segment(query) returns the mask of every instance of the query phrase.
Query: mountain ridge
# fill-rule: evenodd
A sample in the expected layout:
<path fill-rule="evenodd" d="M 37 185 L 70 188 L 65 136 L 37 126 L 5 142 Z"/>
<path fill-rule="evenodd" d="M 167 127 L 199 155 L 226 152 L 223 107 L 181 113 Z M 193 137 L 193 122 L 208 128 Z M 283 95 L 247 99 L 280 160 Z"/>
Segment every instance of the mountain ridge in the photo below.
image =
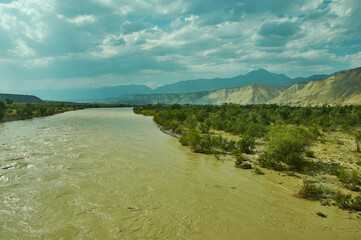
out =
<path fill-rule="evenodd" d="M 327 104 L 330 105 L 361 104 L 361 67 L 353 69 L 343 72 L 337 73 L 326 79 L 310 81 L 302 86 L 287 89 L 277 97 L 269 101 L 269 103 L 299 106 L 311 106 Z"/>
<path fill-rule="evenodd" d="M 180 81 L 175 83 L 165 85 L 154 89 L 154 93 L 185 93 L 205 91 L 214 91 L 222 89 L 241 87 L 250 85 L 254 83 L 264 84 L 271 85 L 287 85 L 291 84 L 295 80 L 288 77 L 284 74 L 271 73 L 264 69 L 259 69 L 250 72 L 244 75 L 239 75 L 235 77 L 226 78 L 201 79 Z"/>
<path fill-rule="evenodd" d="M 300 77 L 292 79 L 288 77 L 284 74 L 272 73 L 264 69 L 257 69 L 246 74 L 228 78 L 201 79 L 178 81 L 179 82 L 164 85 L 155 89 L 152 89 L 144 85 L 137 85 L 133 84 L 108 87 L 92 88 L 78 88 L 59 90 L 37 90 L 22 92 L 25 94 L 30 94 L 38 96 L 42 99 L 61 101 L 90 102 L 109 102 L 115 99 L 125 99 L 123 98 L 139 94 L 163 94 L 176 93 L 180 94 L 189 93 L 211 91 L 216 91 L 222 89 L 247 86 L 255 83 L 271 85 L 288 85 L 300 82 L 313 80 L 316 78 L 330 76 L 326 74 L 315 75 L 305 78 Z"/>
<path fill-rule="evenodd" d="M 43 101 L 43 100 L 36 96 L 30 95 L 14 94 L 0 93 L 0 101 L 5 101 L 7 98 L 12 100 L 15 102 L 33 103 L 42 103 Z"/>
<path fill-rule="evenodd" d="M 307 82 L 301 82 L 291 85 L 277 85 L 279 86 L 260 84 L 253 84 L 243 87 L 231 88 L 199 93 L 171 94 L 154 94 L 140 97 L 136 95 L 131 98 L 135 101 L 139 104 L 155 104 L 159 103 L 166 104 L 172 104 L 176 103 L 187 104 L 215 104 L 219 105 L 224 103 L 247 104 L 273 104 L 299 106 L 313 106 L 326 104 L 331 105 L 361 104 L 361 68 L 356 68 L 343 72 L 336 73 L 325 79 L 318 79 Z M 123 103 L 127 103 L 127 99 L 123 99 Z"/>

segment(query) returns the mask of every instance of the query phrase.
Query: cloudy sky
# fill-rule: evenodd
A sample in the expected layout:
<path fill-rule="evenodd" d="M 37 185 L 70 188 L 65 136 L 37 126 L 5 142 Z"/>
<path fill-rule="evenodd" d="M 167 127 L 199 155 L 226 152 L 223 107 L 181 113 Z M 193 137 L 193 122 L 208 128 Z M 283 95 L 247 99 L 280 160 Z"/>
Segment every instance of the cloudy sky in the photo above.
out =
<path fill-rule="evenodd" d="M 275 73 L 284 73 L 290 77 L 307 76 L 318 73 L 328 73 L 361 66 L 361 0 L 184 0 L 0 0 L 0 92 L 12 92 L 35 89 L 109 86 L 127 84 L 144 84 L 153 87 L 181 80 L 200 78 L 229 77 L 247 73 L 252 70 L 263 68 Z"/>

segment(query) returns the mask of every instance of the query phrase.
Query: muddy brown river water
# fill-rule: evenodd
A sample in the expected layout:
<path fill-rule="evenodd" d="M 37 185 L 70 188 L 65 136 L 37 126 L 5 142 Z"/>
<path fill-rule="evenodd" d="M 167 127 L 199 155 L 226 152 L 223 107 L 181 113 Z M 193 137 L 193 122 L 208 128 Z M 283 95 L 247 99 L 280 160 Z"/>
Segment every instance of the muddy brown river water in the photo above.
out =
<path fill-rule="evenodd" d="M 49 117 L 0 124 L 0 239 L 267 239 L 361 239 L 361 220 L 335 207 L 322 207 L 319 203 L 292 197 L 293 187 L 299 183 L 279 184 L 278 174 L 268 174 L 264 176 L 253 175 L 251 171 L 247 171 L 234 168 L 231 160 L 220 161 L 211 156 L 193 153 L 187 148 L 180 145 L 177 140 L 161 132 L 153 122 L 152 118 L 133 114 L 132 109 L 90 109 L 65 113 Z M 323 218 L 316 215 L 317 210 L 324 213 L 329 217 Z"/>

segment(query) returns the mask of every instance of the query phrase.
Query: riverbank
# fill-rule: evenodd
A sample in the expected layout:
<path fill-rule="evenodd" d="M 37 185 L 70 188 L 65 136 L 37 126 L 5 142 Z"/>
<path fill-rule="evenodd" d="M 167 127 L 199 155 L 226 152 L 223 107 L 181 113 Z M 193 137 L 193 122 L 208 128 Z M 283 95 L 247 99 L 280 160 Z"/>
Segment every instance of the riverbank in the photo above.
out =
<path fill-rule="evenodd" d="M 352 110 L 353 114 L 360 111 L 359 107 L 337 107 L 315 108 L 297 108 L 270 106 L 250 106 L 240 107 L 236 105 L 214 106 L 185 106 L 176 105 L 167 107 L 148 106 L 142 109 L 134 109 L 135 113 L 151 116 L 161 130 L 169 135 L 178 137 L 181 144 L 190 147 L 195 153 L 214 154 L 215 158 L 221 160 L 227 155 L 234 161 L 237 168 L 251 169 L 256 174 L 263 174 L 268 169 L 282 175 L 302 179 L 299 189 L 291 194 L 296 197 L 319 201 L 323 205 L 336 205 L 341 208 L 355 213 L 361 210 L 361 155 L 359 151 L 360 131 L 360 118 L 346 119 L 334 112 L 346 112 Z M 279 120 L 282 116 L 276 113 L 286 111 L 287 123 Z M 301 118 L 306 113 L 315 119 Z M 297 116 L 296 120 L 290 120 L 287 115 Z M 312 112 L 319 115 L 315 118 Z M 250 123 L 248 119 L 254 119 Z"/>
<path fill-rule="evenodd" d="M 178 139 L 182 136 L 181 135 L 173 132 L 169 130 L 167 130 L 160 128 L 161 131 L 166 134 Z"/>

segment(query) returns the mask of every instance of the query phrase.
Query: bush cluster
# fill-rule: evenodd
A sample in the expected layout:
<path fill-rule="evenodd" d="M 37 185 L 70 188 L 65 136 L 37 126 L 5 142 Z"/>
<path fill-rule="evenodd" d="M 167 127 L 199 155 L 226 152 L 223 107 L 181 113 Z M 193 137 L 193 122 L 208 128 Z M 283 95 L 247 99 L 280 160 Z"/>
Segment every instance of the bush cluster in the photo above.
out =
<path fill-rule="evenodd" d="M 327 198 L 328 196 L 333 194 L 333 192 L 329 190 L 323 185 L 307 180 L 303 180 L 303 183 L 298 193 L 296 193 L 296 196 L 302 198 L 304 198 L 312 200 L 318 200 L 323 198 Z"/>
<path fill-rule="evenodd" d="M 335 204 L 341 208 L 342 209 L 346 209 L 350 210 L 361 211 L 361 195 L 359 195 L 354 198 L 349 194 L 345 194 L 341 192 L 337 192 L 334 197 Z"/>
<path fill-rule="evenodd" d="M 268 142 L 267 147 L 264 153 L 260 156 L 259 161 L 260 165 L 263 167 L 279 170 L 285 169 L 287 166 L 294 170 L 301 170 L 305 165 L 305 161 L 303 155 L 314 139 L 314 134 L 302 127 L 278 126 L 276 127 L 272 127 L 268 135 Z"/>

